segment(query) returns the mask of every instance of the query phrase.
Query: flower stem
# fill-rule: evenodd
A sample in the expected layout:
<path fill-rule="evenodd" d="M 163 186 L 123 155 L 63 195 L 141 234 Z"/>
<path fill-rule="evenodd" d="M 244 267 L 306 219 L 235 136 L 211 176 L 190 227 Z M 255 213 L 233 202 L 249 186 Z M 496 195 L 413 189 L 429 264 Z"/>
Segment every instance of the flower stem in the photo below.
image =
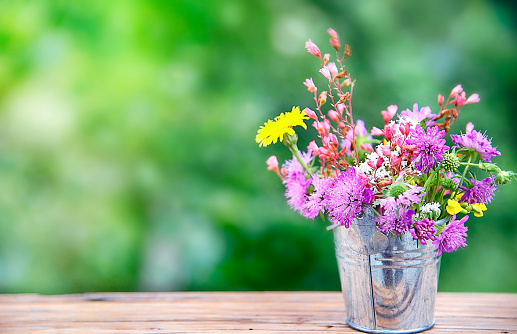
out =
<path fill-rule="evenodd" d="M 456 189 L 452 195 L 451 198 L 454 199 L 457 194 L 459 189 L 463 182 L 465 178 L 466 173 L 469 168 L 471 164 L 472 158 L 472 157 L 470 154 L 468 162 L 465 164 L 465 168 L 460 181 Z"/>
<path fill-rule="evenodd" d="M 311 174 L 311 170 L 303 160 L 301 156 L 300 152 L 296 144 L 297 143 L 291 143 L 288 146 L 289 149 L 299 162 L 304 169 L 305 170 L 310 174 Z"/>

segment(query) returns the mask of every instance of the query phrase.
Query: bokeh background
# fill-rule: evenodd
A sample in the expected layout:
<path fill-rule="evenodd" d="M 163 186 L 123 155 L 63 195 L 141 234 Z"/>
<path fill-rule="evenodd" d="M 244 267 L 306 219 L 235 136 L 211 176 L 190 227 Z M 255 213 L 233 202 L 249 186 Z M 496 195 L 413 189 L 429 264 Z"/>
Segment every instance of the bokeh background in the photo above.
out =
<path fill-rule="evenodd" d="M 437 109 L 436 94 L 447 94 L 458 83 L 469 93 L 480 93 L 481 103 L 466 107 L 452 132 L 461 132 L 469 120 L 481 131 L 486 131 L 503 155 L 494 160 L 506 169 L 517 170 L 517 135 L 516 127 L 517 55 L 516 12 L 509 1 L 416 1 L 258 0 L 40 1 L 0 0 L 0 292 L 70 293 L 88 291 L 249 290 L 340 290 L 331 234 L 322 221 L 308 221 L 287 208 L 280 179 L 266 169 L 265 160 L 274 153 L 282 160 L 290 157 L 282 145 L 260 148 L 254 141 L 257 128 L 267 120 L 295 105 L 313 107 L 312 97 L 301 83 L 308 77 L 319 78 L 317 60 L 304 51 L 304 42 L 310 38 L 325 52 L 331 51 L 325 29 L 332 26 L 353 49 L 347 68 L 357 80 L 354 97 L 354 114 L 370 126 L 382 126 L 381 109 L 396 103 L 401 111 L 417 103 Z M 442 258 L 440 291 L 517 291 L 517 182 L 500 188 L 484 217 L 469 220 L 469 247 Z M 309 132 L 300 135 L 301 147 L 308 143 Z"/>

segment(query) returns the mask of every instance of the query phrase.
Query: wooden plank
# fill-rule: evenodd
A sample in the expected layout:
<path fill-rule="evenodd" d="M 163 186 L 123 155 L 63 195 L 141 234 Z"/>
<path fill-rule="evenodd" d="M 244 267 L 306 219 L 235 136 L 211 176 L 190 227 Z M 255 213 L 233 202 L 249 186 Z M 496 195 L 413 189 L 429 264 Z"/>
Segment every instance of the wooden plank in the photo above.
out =
<path fill-rule="evenodd" d="M 168 293 L 101 293 L 47 296 L 26 294 L 14 295 L 0 295 L 0 333 L 222 333 L 317 333 L 358 333 L 346 325 L 342 295 L 338 292 L 172 292 Z M 517 294 L 483 294 L 439 293 L 437 298 L 435 327 L 425 333 L 517 333 Z"/>

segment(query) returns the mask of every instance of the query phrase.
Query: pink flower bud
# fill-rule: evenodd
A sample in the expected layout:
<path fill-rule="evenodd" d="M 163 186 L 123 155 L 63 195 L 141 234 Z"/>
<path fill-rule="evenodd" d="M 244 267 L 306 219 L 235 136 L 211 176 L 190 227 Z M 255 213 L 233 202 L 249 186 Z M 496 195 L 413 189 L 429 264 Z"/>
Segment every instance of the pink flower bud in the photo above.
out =
<path fill-rule="evenodd" d="M 337 146 L 339 143 L 339 142 L 336 135 L 332 133 L 329 133 L 328 138 L 329 138 L 329 142 L 332 144 Z"/>
<path fill-rule="evenodd" d="M 319 149 L 317 145 L 314 140 L 310 142 L 307 148 L 309 148 L 307 149 L 313 152 L 311 153 L 315 156 L 318 156 L 319 154 Z"/>
<path fill-rule="evenodd" d="M 440 107 L 442 107 L 444 102 L 444 96 L 440 94 L 438 96 L 438 103 Z"/>
<path fill-rule="evenodd" d="M 305 107 L 303 111 L 307 114 L 308 117 L 312 119 L 317 120 L 317 117 L 315 112 L 309 108 Z"/>
<path fill-rule="evenodd" d="M 383 146 L 381 149 L 381 153 L 386 156 L 389 157 L 391 155 L 391 151 L 389 147 L 387 146 Z"/>
<path fill-rule="evenodd" d="M 274 154 L 267 159 L 266 163 L 268 167 L 267 166 L 267 170 L 278 171 L 279 169 L 278 161 L 276 156 Z"/>
<path fill-rule="evenodd" d="M 344 103 L 338 103 L 336 106 L 337 112 L 340 114 L 338 115 L 342 115 L 344 111 Z"/>
<path fill-rule="evenodd" d="M 384 162 L 384 159 L 383 158 L 379 156 L 376 163 L 376 167 L 379 168 L 381 167 Z"/>
<path fill-rule="evenodd" d="M 306 48 L 308 52 L 314 56 L 320 57 L 321 55 L 321 53 L 319 49 L 316 44 L 315 44 L 309 39 L 305 44 L 305 48 Z"/>
<path fill-rule="evenodd" d="M 372 148 L 371 144 L 360 144 L 359 147 L 364 150 L 369 152 L 373 152 L 373 148 Z"/>
<path fill-rule="evenodd" d="M 371 131 L 370 132 L 372 136 L 380 136 L 384 135 L 384 132 L 380 129 L 376 127 L 373 127 Z"/>
<path fill-rule="evenodd" d="M 340 43 L 338 39 L 332 38 L 331 37 L 330 42 L 331 46 L 337 51 L 339 51 L 340 45 Z"/>
<path fill-rule="evenodd" d="M 319 96 L 318 101 L 318 105 L 320 105 L 320 106 L 326 103 L 327 97 L 327 91 L 322 91 Z"/>
<path fill-rule="evenodd" d="M 463 93 L 463 89 L 461 85 L 457 85 L 457 86 L 453 88 L 450 94 L 450 97 L 455 96 L 461 93 L 462 91 Z"/>
<path fill-rule="evenodd" d="M 396 113 L 398 109 L 398 106 L 394 105 L 391 105 L 387 107 L 387 110 L 385 110 L 381 111 L 381 114 L 383 117 L 384 122 L 387 123 L 393 118 Z"/>
<path fill-rule="evenodd" d="M 368 161 L 367 162 L 368 166 L 369 166 L 374 169 L 377 169 L 378 168 L 374 162 L 370 160 Z"/>
<path fill-rule="evenodd" d="M 314 83 L 312 78 L 309 78 L 305 80 L 303 84 L 307 87 L 308 91 L 314 93 L 317 91 L 317 88 Z"/>
<path fill-rule="evenodd" d="M 323 124 L 323 128 L 325 132 L 323 133 L 329 133 L 330 131 L 330 122 L 326 119 L 321 123 Z"/>
<path fill-rule="evenodd" d="M 339 39 L 339 37 L 337 33 L 334 29 L 330 28 L 328 28 L 327 32 L 331 37 L 335 39 Z"/>
<path fill-rule="evenodd" d="M 318 71 L 326 78 L 330 81 L 331 79 L 331 73 L 329 68 L 328 65 L 326 65 Z"/>
<path fill-rule="evenodd" d="M 472 94 L 465 102 L 464 104 L 476 103 L 480 101 L 479 95 L 476 93 L 477 94 Z"/>
<path fill-rule="evenodd" d="M 391 140 L 392 139 L 394 134 L 396 131 L 396 125 L 392 124 L 394 125 L 386 125 L 384 130 L 384 134 L 387 140 Z"/>
<path fill-rule="evenodd" d="M 339 121 L 338 113 L 334 110 L 330 110 L 328 113 L 329 118 L 334 121 L 336 122 L 340 122 Z"/>
<path fill-rule="evenodd" d="M 325 65 L 329 60 L 330 58 L 330 54 L 326 53 L 325 55 L 324 53 L 323 61 Z"/>
<path fill-rule="evenodd" d="M 337 68 L 334 62 L 329 62 L 331 63 L 328 63 L 327 67 L 332 76 L 332 78 L 335 78 L 338 74 L 339 73 Z"/>
<path fill-rule="evenodd" d="M 390 159 L 390 163 L 392 166 L 396 166 L 400 164 L 402 160 L 403 159 L 394 155 Z"/>
<path fill-rule="evenodd" d="M 410 127 L 410 123 L 405 123 L 404 125 L 399 127 L 400 132 L 404 135 L 407 136 L 409 135 L 411 129 Z"/>

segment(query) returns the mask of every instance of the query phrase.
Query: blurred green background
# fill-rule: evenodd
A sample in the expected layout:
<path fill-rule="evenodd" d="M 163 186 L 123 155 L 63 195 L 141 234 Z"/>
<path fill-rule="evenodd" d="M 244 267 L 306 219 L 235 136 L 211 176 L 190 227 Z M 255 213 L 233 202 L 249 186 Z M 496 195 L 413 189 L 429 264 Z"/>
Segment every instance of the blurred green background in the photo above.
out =
<path fill-rule="evenodd" d="M 458 83 L 469 93 L 479 92 L 482 102 L 466 108 L 452 132 L 461 132 L 469 120 L 481 131 L 486 131 L 503 155 L 495 160 L 502 168 L 517 170 L 516 92 L 517 86 L 517 41 L 515 9 L 510 2 L 484 1 L 408 1 L 266 0 L 32 1 L 0 0 L 0 292 L 68 293 L 90 291 L 217 290 L 340 290 L 332 238 L 322 221 L 308 221 L 287 208 L 280 179 L 266 169 L 265 159 L 275 153 L 282 161 L 290 156 L 282 145 L 260 148 L 254 141 L 256 131 L 266 120 L 296 105 L 313 107 L 313 100 L 302 84 L 306 77 L 319 78 L 317 60 L 304 51 L 304 42 L 310 38 L 325 52 L 331 51 L 325 29 L 332 26 L 353 49 L 347 68 L 357 80 L 354 97 L 354 117 L 364 119 L 369 127 L 383 125 L 379 110 L 396 103 L 402 111 L 416 102 L 437 109 L 436 94 L 447 94 Z M 484 217 L 469 220 L 469 248 L 443 256 L 440 291 L 517 291 L 517 266 L 516 183 L 500 188 Z M 301 147 L 308 143 L 308 135 L 301 134 Z"/>

